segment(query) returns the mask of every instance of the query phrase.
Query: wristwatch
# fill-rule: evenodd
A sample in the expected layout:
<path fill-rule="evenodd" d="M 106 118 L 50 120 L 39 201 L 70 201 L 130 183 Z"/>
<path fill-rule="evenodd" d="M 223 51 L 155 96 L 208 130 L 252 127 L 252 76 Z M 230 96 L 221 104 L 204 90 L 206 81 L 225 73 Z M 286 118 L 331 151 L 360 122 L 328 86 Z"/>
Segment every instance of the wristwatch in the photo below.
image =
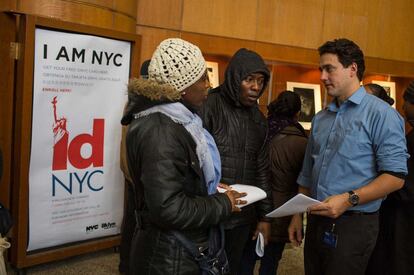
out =
<path fill-rule="evenodd" d="M 348 201 L 352 206 L 355 206 L 359 204 L 359 196 L 353 191 L 348 191 L 349 196 Z"/>

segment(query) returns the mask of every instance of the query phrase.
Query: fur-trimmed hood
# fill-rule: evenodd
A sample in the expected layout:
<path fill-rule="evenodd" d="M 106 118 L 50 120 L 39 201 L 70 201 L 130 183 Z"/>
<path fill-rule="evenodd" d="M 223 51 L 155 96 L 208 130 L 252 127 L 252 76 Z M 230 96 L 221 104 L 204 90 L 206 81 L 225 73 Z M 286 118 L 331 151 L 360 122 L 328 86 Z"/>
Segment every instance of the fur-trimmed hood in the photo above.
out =
<path fill-rule="evenodd" d="M 140 112 L 157 105 L 179 101 L 181 98 L 181 93 L 168 84 L 160 84 L 153 80 L 137 78 L 130 79 L 128 86 L 128 101 L 125 107 L 123 117 L 121 121 L 121 125 L 128 125 L 132 120 L 134 114 Z"/>

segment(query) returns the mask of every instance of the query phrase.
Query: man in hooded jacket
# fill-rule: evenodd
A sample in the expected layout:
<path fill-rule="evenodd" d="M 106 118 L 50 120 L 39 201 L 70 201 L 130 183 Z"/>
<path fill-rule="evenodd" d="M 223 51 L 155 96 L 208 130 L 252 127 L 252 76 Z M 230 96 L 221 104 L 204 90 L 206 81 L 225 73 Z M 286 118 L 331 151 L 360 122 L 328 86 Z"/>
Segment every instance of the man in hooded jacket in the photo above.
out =
<path fill-rule="evenodd" d="M 264 216 L 273 209 L 271 194 L 271 189 L 268 178 L 269 172 L 267 151 L 265 147 L 265 143 L 267 128 L 267 123 L 265 118 L 258 108 L 257 101 L 264 91 L 270 78 L 270 73 L 262 58 L 255 52 L 242 48 L 237 51 L 230 61 L 225 73 L 225 80 L 220 86 L 210 91 L 207 100 L 201 111 L 204 126 L 213 136 L 219 150 L 222 163 L 222 177 L 221 182 L 229 185 L 238 184 L 244 184 L 256 186 L 264 190 L 267 194 L 267 198 L 256 203 L 244 207 L 241 212 L 235 213 L 225 222 L 226 234 L 226 251 L 229 261 L 231 274 L 238 274 L 241 267 L 242 254 L 251 232 L 253 233 L 253 240 L 257 238 L 259 231 L 263 234 L 266 245 L 270 234 L 270 220 Z"/>

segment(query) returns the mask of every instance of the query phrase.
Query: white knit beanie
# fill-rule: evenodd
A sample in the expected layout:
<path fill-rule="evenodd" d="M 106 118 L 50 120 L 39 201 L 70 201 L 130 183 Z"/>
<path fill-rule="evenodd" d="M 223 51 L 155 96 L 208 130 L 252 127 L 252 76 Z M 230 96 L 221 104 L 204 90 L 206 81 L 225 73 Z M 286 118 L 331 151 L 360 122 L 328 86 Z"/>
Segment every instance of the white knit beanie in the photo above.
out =
<path fill-rule="evenodd" d="M 193 84 L 200 79 L 202 75 L 206 70 L 206 64 L 200 49 L 196 46 L 184 40 L 177 38 L 170 38 L 161 42 L 153 54 L 148 70 L 149 78 L 161 84 L 167 83 L 180 92 Z"/>

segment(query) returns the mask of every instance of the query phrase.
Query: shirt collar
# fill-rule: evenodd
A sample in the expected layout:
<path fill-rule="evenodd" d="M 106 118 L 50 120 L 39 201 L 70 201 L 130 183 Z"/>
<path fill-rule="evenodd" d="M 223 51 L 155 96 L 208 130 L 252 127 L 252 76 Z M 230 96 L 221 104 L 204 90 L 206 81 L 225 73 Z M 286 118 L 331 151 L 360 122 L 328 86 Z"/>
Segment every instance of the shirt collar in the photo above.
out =
<path fill-rule="evenodd" d="M 362 86 L 359 87 L 357 91 L 352 94 L 351 97 L 348 98 L 348 101 L 350 101 L 354 103 L 359 105 L 361 102 L 363 98 L 366 94 L 365 88 Z"/>
<path fill-rule="evenodd" d="M 352 102 L 355 104 L 359 105 L 366 94 L 366 92 L 364 86 L 360 86 L 357 90 L 357 91 L 352 94 L 343 104 L 344 104 L 347 102 Z M 328 110 L 334 112 L 338 112 L 339 108 L 337 104 L 337 100 L 335 97 L 335 99 L 331 101 L 331 102 L 328 106 Z"/>

